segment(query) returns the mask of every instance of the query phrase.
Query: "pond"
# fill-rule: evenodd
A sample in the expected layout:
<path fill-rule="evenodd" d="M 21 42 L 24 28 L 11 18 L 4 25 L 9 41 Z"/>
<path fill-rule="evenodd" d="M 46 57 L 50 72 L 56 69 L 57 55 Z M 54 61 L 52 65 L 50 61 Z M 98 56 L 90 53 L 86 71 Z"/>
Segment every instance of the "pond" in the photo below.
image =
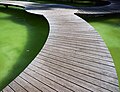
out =
<path fill-rule="evenodd" d="M 89 17 L 82 17 L 93 26 L 103 39 L 107 46 L 112 56 L 114 62 L 118 77 L 119 83 L 120 85 L 120 14 L 115 14 L 111 15 L 107 15 L 96 17 L 91 17 L 93 18 Z"/>
<path fill-rule="evenodd" d="M 46 19 L 42 16 L 35 15 L 27 13 L 24 10 L 17 8 L 12 7 L 7 9 L 3 7 L 0 7 L 0 90 L 1 90 L 17 76 L 18 76 L 20 72 L 24 70 L 29 63 L 33 60 L 40 51 L 44 45 L 49 33 L 49 25 Z"/>

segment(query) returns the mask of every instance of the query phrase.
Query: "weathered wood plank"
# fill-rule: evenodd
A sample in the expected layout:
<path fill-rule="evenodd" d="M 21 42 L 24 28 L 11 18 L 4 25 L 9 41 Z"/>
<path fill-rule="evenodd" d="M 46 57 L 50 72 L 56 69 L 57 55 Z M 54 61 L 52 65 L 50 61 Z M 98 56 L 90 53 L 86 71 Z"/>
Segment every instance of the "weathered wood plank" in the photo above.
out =
<path fill-rule="evenodd" d="M 111 85 L 109 81 L 109 83 L 103 82 L 105 81 L 101 82 L 102 81 L 94 78 L 92 78 L 88 76 L 82 75 L 84 74 L 77 73 L 67 69 L 59 67 L 59 68 L 54 66 L 50 66 L 46 64 L 43 64 L 42 62 L 42 65 L 53 69 L 57 71 L 59 71 L 73 77 L 78 79 L 89 83 L 93 86 L 97 86 L 103 88 L 107 89 L 105 88 L 110 87 L 110 91 L 111 90 L 115 91 L 114 90 L 118 91 L 117 88 L 118 90 L 118 85 L 115 85 L 118 83 L 112 84 Z M 36 63 L 35 62 L 34 66 L 38 66 L 38 68 L 40 64 L 41 66 L 41 63 Z M 103 85 L 104 85 L 104 86 L 103 87 Z"/>
<path fill-rule="evenodd" d="M 91 83 L 83 81 L 84 80 L 79 80 L 79 79 L 72 76 L 69 76 L 69 75 L 62 72 L 56 70 L 52 68 L 42 65 L 42 67 L 40 67 L 36 65 L 38 67 L 41 69 L 53 74 L 59 77 L 72 83 L 79 86 L 85 88 L 83 89 L 88 89 L 90 91 L 96 91 L 100 92 L 101 91 L 101 87 L 95 86 L 94 84 L 94 87 Z M 103 92 L 106 91 L 106 92 L 110 90 L 109 89 L 107 90 L 106 90 L 102 88 L 102 90 Z M 46 69 L 47 69 L 47 70 L 46 71 Z"/>
<path fill-rule="evenodd" d="M 107 61 L 107 60 L 102 60 L 98 58 L 90 57 L 90 56 L 88 57 L 87 55 L 84 55 L 84 54 L 83 55 L 81 54 L 81 57 L 80 58 L 78 52 L 74 52 L 71 55 L 69 51 L 62 49 L 55 48 L 53 46 L 49 46 L 48 48 L 44 49 L 44 51 L 46 51 L 46 52 L 51 52 L 51 51 L 55 53 L 62 54 L 62 55 L 66 55 L 66 59 L 67 57 L 70 57 L 70 58 L 82 59 L 82 60 L 86 60 L 86 61 L 93 62 L 93 63 L 103 64 L 103 65 L 107 65 L 108 66 L 114 67 L 114 63 L 110 61 Z M 65 53 L 67 53 L 65 54 Z M 52 48 L 51 48 L 52 47 Z M 42 51 L 41 51 L 42 52 Z M 58 52 L 59 52 L 59 53 Z M 92 56 L 92 55 L 91 55 Z"/>
<path fill-rule="evenodd" d="M 48 20 L 50 27 L 50 31 L 49 36 L 45 45 L 42 50 L 36 57 L 30 65 L 8 86 L 2 91 L 5 92 L 72 92 L 119 92 L 118 81 L 113 61 L 108 49 L 100 36 L 95 30 L 92 26 L 89 25 L 86 21 L 79 17 L 74 15 L 75 12 L 77 12 L 77 9 L 74 9 L 67 6 L 59 5 L 49 5 L 49 4 L 46 6 L 42 5 L 42 10 L 40 4 L 30 2 L 18 1 L 8 1 L 4 2 L 0 2 L 0 4 L 4 5 L 8 5 L 19 6 L 25 7 L 25 11 L 31 13 L 46 16 L 44 17 Z M 91 14 L 93 13 L 91 12 L 86 12 Z"/>
<path fill-rule="evenodd" d="M 85 76 L 96 79 L 101 81 L 104 80 L 102 81 L 108 83 L 112 85 L 119 86 L 115 84 L 118 84 L 117 78 L 116 80 L 113 78 L 108 77 L 106 76 L 102 77 L 103 75 L 100 77 L 100 76 L 98 73 L 99 76 L 96 75 L 98 74 L 94 75 L 93 74 L 92 72 L 91 74 L 91 70 L 87 75 L 84 70 L 80 69 L 82 70 L 75 68 L 75 70 L 73 69 L 70 68 L 72 67 L 64 67 L 64 64 L 60 64 L 62 63 L 55 61 L 57 62 L 51 62 L 46 60 L 46 63 L 45 60 L 39 59 L 35 60 L 36 62 L 31 63 L 34 64 L 36 63 L 39 64 L 39 63 L 42 64 L 44 64 L 44 65 L 52 67 L 57 69 L 57 68 L 62 70 L 63 68 L 63 72 L 66 72 L 72 74 L 73 76 L 75 72 L 77 74 L 75 75 L 80 75 L 78 74 Z M 80 77 L 81 76 L 76 76 L 76 77 Z"/>
<path fill-rule="evenodd" d="M 42 57 L 45 57 L 40 59 L 46 60 L 50 60 L 55 62 L 58 61 L 66 64 L 67 65 L 71 65 L 71 66 L 79 68 L 90 71 L 100 74 L 104 75 L 105 76 L 111 77 L 117 79 L 116 75 L 115 77 L 114 74 L 114 73 L 102 70 L 103 69 L 99 69 L 92 67 L 90 69 L 89 65 L 88 67 L 81 66 L 74 64 L 68 60 L 64 60 L 66 61 L 56 59 L 49 57 L 45 56 L 41 54 Z"/>
<path fill-rule="evenodd" d="M 84 88 L 83 86 L 76 85 L 74 83 L 71 83 L 72 82 L 65 79 L 55 75 L 55 74 L 53 74 L 51 72 L 48 72 L 44 70 L 37 67 L 34 67 L 33 65 L 30 66 L 29 67 L 28 69 L 35 71 L 36 73 L 38 73 L 38 74 L 43 74 L 43 75 L 46 75 L 46 77 L 50 78 L 51 80 L 56 81 L 57 83 L 59 83 L 65 87 L 67 87 L 69 89 L 73 90 L 75 92 L 83 91 L 86 92 L 86 91 L 88 92 L 91 91 L 90 89 L 87 88 Z M 34 67 L 34 68 L 33 68 Z"/>
<path fill-rule="evenodd" d="M 16 92 L 8 86 L 2 90 L 4 91 L 2 92 Z"/>
<path fill-rule="evenodd" d="M 47 86 L 48 85 L 40 81 L 35 78 L 34 78 L 31 76 L 23 72 L 24 73 L 21 73 L 20 77 L 27 81 L 31 84 L 35 86 L 36 87 L 38 87 L 36 88 L 44 92 L 56 92 L 56 90 Z"/>
<path fill-rule="evenodd" d="M 27 90 L 16 82 L 14 81 L 13 81 L 8 85 L 16 92 L 29 92 Z"/>
<path fill-rule="evenodd" d="M 67 88 L 66 89 L 64 85 L 64 87 L 60 85 L 56 82 L 53 81 L 49 78 L 47 78 L 47 75 L 42 75 L 41 73 L 41 75 L 37 73 L 35 73 L 35 72 L 28 69 L 26 69 L 25 73 L 28 74 L 34 78 L 46 84 L 46 86 L 47 84 L 49 88 L 50 87 L 56 90 L 57 91 L 64 92 L 62 91 L 68 92 L 73 91 Z M 33 75 L 34 75 L 34 76 L 33 77 Z"/>
<path fill-rule="evenodd" d="M 93 71 L 87 70 L 83 68 L 79 68 L 75 66 L 70 65 L 62 62 L 56 61 L 49 59 L 51 60 L 47 60 L 46 58 L 43 59 L 42 57 L 41 59 L 36 59 L 35 62 L 37 60 L 37 63 L 39 60 L 39 63 L 42 63 L 42 61 L 46 61 L 46 63 L 50 63 L 54 64 L 59 67 L 60 65 L 62 67 L 73 71 L 76 72 L 89 76 L 97 79 L 102 80 L 109 82 L 116 83 L 117 85 L 117 79 L 109 77 L 110 76 L 105 76 L 104 74 L 104 76 L 101 74 Z M 111 81 L 109 80 L 113 80 L 113 82 Z M 51 63 L 51 61 L 52 61 L 52 62 Z"/>
<path fill-rule="evenodd" d="M 42 91 L 38 89 L 38 88 L 33 85 L 30 84 L 30 83 L 18 76 L 15 80 L 18 84 L 19 82 L 19 86 L 20 85 L 26 89 L 27 91 L 32 92 L 42 92 Z"/>
<path fill-rule="evenodd" d="M 46 50 L 42 51 L 42 52 L 51 56 L 51 57 L 55 57 L 54 56 L 59 58 L 63 58 L 67 60 L 73 61 L 79 64 L 79 63 L 82 64 L 89 65 L 89 66 L 98 68 L 108 71 L 115 72 L 115 66 L 114 68 L 113 63 L 107 62 L 105 63 L 107 64 L 97 62 L 92 60 L 85 59 L 82 57 L 79 58 L 78 56 L 78 58 L 70 56 L 67 52 L 57 54 L 58 52 L 48 50 Z M 49 51 L 49 53 L 47 52 Z M 59 51 L 59 50 L 58 49 L 58 51 Z"/>

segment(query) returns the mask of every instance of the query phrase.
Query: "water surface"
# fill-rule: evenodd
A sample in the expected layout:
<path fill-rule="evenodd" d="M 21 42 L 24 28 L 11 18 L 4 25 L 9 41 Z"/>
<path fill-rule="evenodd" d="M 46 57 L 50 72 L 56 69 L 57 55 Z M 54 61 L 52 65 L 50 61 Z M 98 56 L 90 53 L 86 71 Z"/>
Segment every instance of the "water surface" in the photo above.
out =
<path fill-rule="evenodd" d="M 118 77 L 119 83 L 120 85 L 120 14 L 115 14 L 113 15 L 106 15 L 99 17 L 91 17 L 93 18 L 89 17 L 83 17 L 84 19 L 92 25 L 101 36 L 105 42 L 112 56 L 114 62 Z"/>
<path fill-rule="evenodd" d="M 27 13 L 24 10 L 17 8 L 16 9 L 12 7 L 7 9 L 3 7 L 0 7 L 0 91 L 4 87 L 18 75 L 35 57 L 39 52 L 43 46 L 47 38 L 49 31 L 49 26 L 47 21 L 43 16 L 39 16 Z"/>

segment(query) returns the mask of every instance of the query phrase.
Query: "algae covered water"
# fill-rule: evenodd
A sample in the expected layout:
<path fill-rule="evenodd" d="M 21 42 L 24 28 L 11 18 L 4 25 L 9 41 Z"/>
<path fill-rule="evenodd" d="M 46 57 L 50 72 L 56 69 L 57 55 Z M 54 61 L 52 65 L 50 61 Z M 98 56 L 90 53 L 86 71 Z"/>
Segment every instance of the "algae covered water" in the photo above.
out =
<path fill-rule="evenodd" d="M 27 13 L 21 9 L 17 8 L 16 9 L 12 7 L 7 9 L 3 7 L 0 7 L 0 91 L 3 88 L 17 76 L 18 76 L 20 72 L 24 70 L 24 69 L 35 57 L 39 52 L 43 46 L 48 36 L 49 30 L 49 26 L 47 20 L 42 16 L 35 15 Z"/>
<path fill-rule="evenodd" d="M 90 16 L 89 18 L 87 17 L 83 18 L 92 25 L 101 36 L 106 44 L 112 56 L 114 62 L 118 77 L 119 83 L 120 85 L 120 14 L 115 14 L 111 15 L 107 15 L 96 17 L 91 18 Z"/>

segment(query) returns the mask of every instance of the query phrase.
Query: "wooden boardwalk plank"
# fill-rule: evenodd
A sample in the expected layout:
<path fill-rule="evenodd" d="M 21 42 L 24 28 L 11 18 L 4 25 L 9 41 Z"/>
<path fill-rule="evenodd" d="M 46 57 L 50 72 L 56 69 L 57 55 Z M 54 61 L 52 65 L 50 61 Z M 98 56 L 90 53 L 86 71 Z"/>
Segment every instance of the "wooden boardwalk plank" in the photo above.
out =
<path fill-rule="evenodd" d="M 50 85 L 49 83 L 47 84 L 55 88 L 55 90 L 62 92 L 65 92 L 63 91 L 68 92 L 75 91 L 79 92 L 81 90 L 87 91 L 83 88 L 80 88 L 80 87 L 73 84 L 68 81 L 68 82 L 65 80 L 59 77 L 55 76 L 55 75 L 45 71 L 36 67 L 32 67 L 32 65 L 28 68 L 27 68 L 26 72 L 29 72 L 31 74 L 29 75 L 35 74 L 37 76 L 41 76 L 41 75 L 45 77 L 45 81 L 46 80 L 51 80 L 50 84 L 51 83 Z M 40 77 L 36 77 L 40 80 L 44 79 L 43 78 L 41 79 Z M 74 89 L 72 88 L 70 87 L 74 87 Z M 48 81 L 45 83 L 50 82 Z"/>
<path fill-rule="evenodd" d="M 20 77 L 27 81 L 31 84 L 35 86 L 35 87 L 41 91 L 46 92 L 56 92 L 56 90 L 49 87 L 44 83 L 29 75 L 23 72 L 24 73 L 21 73 Z"/>
<path fill-rule="evenodd" d="M 85 73 L 84 71 L 86 71 L 87 72 L 87 70 L 77 69 L 76 67 L 75 70 L 70 68 L 70 67 L 64 67 L 65 64 L 62 63 L 61 62 L 58 62 L 56 61 L 56 62 L 50 62 L 46 60 L 46 63 L 45 60 L 41 60 L 39 59 L 37 60 L 38 64 L 40 63 L 40 64 L 43 64 L 47 66 L 51 65 L 51 66 L 55 66 L 53 68 L 56 68 L 57 67 L 58 68 L 59 67 L 60 69 L 64 69 L 64 71 L 63 72 L 67 72 L 74 75 L 74 73 L 77 73 L 77 75 L 81 74 L 80 75 L 87 76 L 87 77 L 90 77 L 101 81 L 103 80 L 104 82 L 110 83 L 110 84 L 113 84 L 113 85 L 118 86 L 118 85 L 115 84 L 118 84 L 117 78 L 116 80 L 114 78 L 110 78 L 110 77 L 105 76 L 102 78 L 102 76 L 100 77 L 100 75 L 96 73 L 96 76 L 95 75 L 93 75 L 93 73 L 90 70 L 88 74 Z M 71 72 L 68 72 L 68 71 L 71 71 Z M 63 64 L 62 66 L 61 64 Z M 99 75 L 98 77 L 97 75 Z M 71 73 L 74 72 L 74 73 Z M 65 70 L 66 70 L 66 71 Z M 95 73 L 94 73 L 95 74 Z M 77 76 L 76 76 L 77 77 Z M 79 77 L 79 76 L 78 76 Z M 83 77 L 84 78 L 84 77 Z M 100 77 L 100 78 L 99 77 Z M 89 81 L 89 80 L 88 80 Z"/>
<path fill-rule="evenodd" d="M 113 84 L 117 84 L 117 78 L 116 80 L 113 78 L 106 76 L 104 76 L 96 72 L 95 72 L 81 68 L 76 67 L 65 63 L 61 62 L 55 60 L 55 61 L 50 59 L 50 60 L 45 59 L 47 58 L 42 59 L 44 58 L 40 59 L 37 59 L 37 63 L 39 60 L 39 63 L 43 63 L 41 62 L 46 61 L 46 63 L 50 64 L 48 63 L 56 65 L 58 67 L 60 67 L 71 70 L 75 72 L 77 72 L 81 74 L 83 74 L 87 76 L 88 76 L 101 80 L 112 83 Z M 35 61 L 36 61 L 36 60 L 35 59 Z M 51 62 L 52 61 L 54 62 Z"/>
<path fill-rule="evenodd" d="M 34 66 L 38 66 L 39 68 L 39 65 L 43 65 L 43 66 L 51 68 L 55 70 L 66 74 L 73 77 L 83 81 L 87 82 L 91 84 L 91 86 L 97 86 L 103 88 L 105 88 L 110 87 L 111 90 L 116 90 L 118 88 L 118 84 L 117 86 L 115 82 L 115 86 L 114 83 L 112 86 L 110 83 L 102 82 L 101 84 L 101 80 L 96 79 L 88 76 L 82 75 L 84 74 L 77 73 L 75 72 L 64 68 L 52 66 L 46 65 L 48 64 L 35 63 Z M 102 85 L 102 83 L 103 83 L 103 84 Z M 107 86 L 108 87 L 106 87 L 106 86 Z"/>
<path fill-rule="evenodd" d="M 54 57 L 55 56 L 59 58 L 64 57 L 64 59 L 76 62 L 77 63 L 88 65 L 94 67 L 95 67 L 109 71 L 114 72 L 115 72 L 115 67 L 114 69 L 113 63 L 108 62 L 107 61 L 105 65 L 105 63 L 100 63 L 100 61 L 97 62 L 97 61 L 90 60 L 85 58 L 84 60 L 84 57 L 79 57 L 81 58 L 77 57 L 79 58 L 75 57 L 73 57 L 68 54 L 67 52 L 63 52 L 62 54 L 62 52 L 56 55 L 57 52 L 55 51 L 45 50 L 44 49 L 44 53 L 45 53 Z M 63 56 L 66 55 L 66 57 Z M 58 51 L 60 52 L 59 49 Z M 49 51 L 49 53 L 47 52 Z M 42 50 L 42 52 L 43 52 L 43 51 Z"/>
<path fill-rule="evenodd" d="M 74 52 L 76 55 L 77 56 L 81 56 L 79 55 L 84 56 L 86 56 L 86 59 L 88 57 L 95 58 L 99 60 L 102 60 L 107 62 L 111 62 L 112 64 L 111 60 L 112 62 L 112 58 L 104 57 L 104 58 L 98 54 L 99 55 L 95 54 L 97 55 L 94 55 L 80 51 L 80 52 L 76 50 L 70 49 L 71 48 L 61 47 L 61 48 L 58 46 L 54 46 L 53 48 L 53 45 L 47 45 L 47 47 L 58 49 L 62 51 L 62 50 L 66 52 L 68 52 L 72 55 L 73 54 L 75 57 Z M 72 53 L 70 53 L 71 51 Z M 46 48 L 45 47 L 45 49 L 46 49 Z"/>
<path fill-rule="evenodd" d="M 50 87 L 56 90 L 56 91 L 59 91 L 62 92 L 64 91 L 67 92 L 67 91 L 71 91 L 70 89 L 68 89 L 58 84 L 50 79 L 51 79 L 47 78 L 47 75 L 46 76 L 41 74 L 41 75 L 33 71 L 32 71 L 30 69 L 26 69 L 25 73 L 33 77 L 33 78 L 36 78 L 37 80 L 41 81 L 41 82 L 46 83 L 46 84 L 48 87 Z M 31 68 L 32 69 L 32 68 Z M 34 75 L 34 76 L 33 76 Z"/>
<path fill-rule="evenodd" d="M 107 61 L 107 60 L 101 60 L 98 58 L 91 57 L 90 56 L 88 57 L 87 55 L 84 55 L 84 54 L 82 55 L 82 53 L 81 54 L 82 57 L 78 57 L 79 56 L 79 53 L 76 52 L 75 53 L 73 52 L 73 54 L 70 54 L 71 53 L 63 49 L 59 49 L 52 46 L 49 46 L 48 48 L 45 49 L 46 53 L 48 50 L 49 52 L 51 51 L 55 53 L 59 52 L 59 54 L 61 54 L 64 55 L 65 54 L 66 55 L 66 58 L 70 56 L 70 58 L 82 59 L 82 60 L 86 60 L 86 61 L 93 62 L 93 63 L 99 63 L 99 64 L 107 65 L 108 66 L 114 67 L 114 63 L 110 61 Z M 73 55 L 76 54 L 76 55 Z M 54 50 L 54 51 L 53 50 Z M 66 53 L 66 54 L 65 53 Z M 91 55 L 92 56 L 92 55 Z"/>
<path fill-rule="evenodd" d="M 96 63 L 88 61 L 83 60 L 82 58 L 79 58 L 79 60 L 76 58 L 71 58 L 73 57 L 67 58 L 67 56 L 62 58 L 61 60 L 62 54 L 61 56 L 54 54 L 52 53 L 54 52 L 48 53 L 46 53 L 48 52 L 44 50 L 44 53 L 39 54 L 42 55 L 46 56 L 47 54 L 47 57 L 52 59 L 59 60 L 64 62 L 64 60 L 67 61 L 69 61 L 69 64 L 78 65 L 79 67 L 79 65 L 83 66 L 81 65 L 86 66 L 93 68 L 92 67 L 100 69 L 107 72 L 107 71 L 113 73 L 113 75 L 115 71 L 114 67 L 108 66 L 106 66 L 101 64 L 98 66 L 94 66 L 97 65 Z M 104 69 L 104 67 L 108 67 L 108 69 Z M 95 65 L 92 65 L 93 63 Z M 66 55 L 65 53 L 64 56 Z M 92 64 L 90 64 L 91 62 Z M 42 50 L 42 52 L 43 52 L 43 51 Z M 85 63 L 86 62 L 86 65 Z M 88 62 L 88 63 L 87 64 L 87 62 Z M 101 67 L 100 68 L 100 66 L 101 66 Z"/>
<path fill-rule="evenodd" d="M 104 92 L 104 91 L 108 91 L 102 88 L 101 90 L 101 87 L 97 87 L 98 86 L 92 85 L 91 83 L 86 82 L 82 80 L 79 80 L 78 78 L 75 78 L 75 77 L 67 75 L 69 74 L 64 73 L 56 70 L 52 68 L 42 65 L 42 68 L 38 66 L 40 68 L 48 72 L 53 74 L 63 79 L 66 80 L 74 84 L 84 88 L 84 89 L 88 89 L 89 91 L 94 91 L 94 92 L 97 91 L 100 92 L 102 90 Z M 46 68 L 48 69 L 46 70 Z M 37 65 L 36 65 L 37 66 Z M 109 90 L 108 90 L 109 91 Z"/>
<path fill-rule="evenodd" d="M 16 92 L 8 86 L 6 88 L 5 87 L 3 91 L 0 92 Z"/>
<path fill-rule="evenodd" d="M 33 85 L 32 85 L 24 79 L 18 76 L 15 80 L 18 84 L 19 82 L 19 86 L 20 85 L 26 89 L 27 91 L 32 92 L 42 92 L 42 91 L 38 89 L 38 88 Z"/>
<path fill-rule="evenodd" d="M 27 90 L 16 82 L 14 81 L 13 81 L 8 85 L 16 92 L 29 92 Z"/>
<path fill-rule="evenodd" d="M 8 1 L 4 2 L 0 2 L 1 5 L 12 5 L 25 7 L 25 11 L 35 14 L 39 15 L 43 15 L 48 21 L 50 26 L 50 32 L 47 41 L 45 45 L 41 51 L 27 68 L 12 82 L 4 89 L 3 88 L 3 92 L 119 92 L 118 81 L 113 61 L 109 51 L 99 34 L 95 31 L 95 29 L 84 20 L 81 18 L 73 14 L 78 11 L 77 10 L 64 5 L 53 5 L 48 4 L 46 5 L 42 5 L 43 8 L 41 10 L 41 5 L 36 3 L 20 1 Z"/>
<path fill-rule="evenodd" d="M 44 69 L 44 66 L 41 68 L 34 66 L 31 65 L 30 67 L 34 67 L 35 68 L 31 68 L 29 69 L 36 70 L 37 73 L 43 73 L 44 75 L 44 73 L 48 75 L 49 75 L 48 77 L 50 77 L 51 74 L 51 76 L 55 76 L 53 77 L 54 79 L 55 81 L 57 78 L 57 82 L 63 82 L 60 84 L 62 84 L 67 87 L 70 88 L 72 88 L 70 89 L 76 92 L 77 90 L 77 92 L 82 91 L 89 91 L 87 92 L 91 91 L 91 90 L 83 86 L 77 85 L 73 82 L 68 79 L 64 78 L 64 76 L 63 76 L 60 74 L 61 75 L 55 74 L 52 72 L 46 70 L 45 68 L 47 68 L 46 66 Z M 51 77 L 51 78 L 52 78 L 52 77 Z"/>

